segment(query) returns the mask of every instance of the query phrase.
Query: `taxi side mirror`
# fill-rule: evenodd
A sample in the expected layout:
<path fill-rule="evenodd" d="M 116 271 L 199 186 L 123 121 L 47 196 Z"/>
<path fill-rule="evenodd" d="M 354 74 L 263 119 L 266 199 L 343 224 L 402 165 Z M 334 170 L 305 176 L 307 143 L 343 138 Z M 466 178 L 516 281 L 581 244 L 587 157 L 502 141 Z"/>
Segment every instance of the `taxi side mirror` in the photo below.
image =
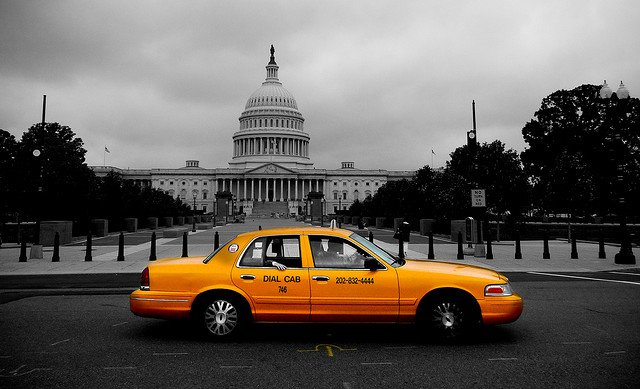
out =
<path fill-rule="evenodd" d="M 370 258 L 366 258 L 364 262 L 364 267 L 369 270 L 372 271 L 376 271 L 378 268 L 378 262 L 375 258 L 369 257 Z"/>

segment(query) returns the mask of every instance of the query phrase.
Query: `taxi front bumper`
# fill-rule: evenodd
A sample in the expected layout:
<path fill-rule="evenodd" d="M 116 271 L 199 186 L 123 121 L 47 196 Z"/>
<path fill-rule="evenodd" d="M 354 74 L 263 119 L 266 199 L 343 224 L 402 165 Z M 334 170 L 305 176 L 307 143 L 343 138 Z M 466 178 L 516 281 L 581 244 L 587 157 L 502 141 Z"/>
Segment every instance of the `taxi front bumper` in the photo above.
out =
<path fill-rule="evenodd" d="M 515 293 L 511 296 L 491 297 L 487 297 L 483 300 L 478 301 L 482 315 L 482 321 L 484 325 L 504 324 L 513 322 L 519 318 L 523 310 L 523 301 L 521 296 Z"/>

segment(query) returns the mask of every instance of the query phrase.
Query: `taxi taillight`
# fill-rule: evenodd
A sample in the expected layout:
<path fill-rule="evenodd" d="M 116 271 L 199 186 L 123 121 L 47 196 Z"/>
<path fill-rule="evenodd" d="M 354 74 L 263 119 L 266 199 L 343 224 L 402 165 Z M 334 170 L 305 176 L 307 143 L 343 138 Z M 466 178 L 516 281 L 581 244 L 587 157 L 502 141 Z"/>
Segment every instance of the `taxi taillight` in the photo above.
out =
<path fill-rule="evenodd" d="M 150 290 L 150 286 L 149 269 L 150 268 L 146 267 L 141 274 L 140 283 L 140 289 L 143 290 Z"/>

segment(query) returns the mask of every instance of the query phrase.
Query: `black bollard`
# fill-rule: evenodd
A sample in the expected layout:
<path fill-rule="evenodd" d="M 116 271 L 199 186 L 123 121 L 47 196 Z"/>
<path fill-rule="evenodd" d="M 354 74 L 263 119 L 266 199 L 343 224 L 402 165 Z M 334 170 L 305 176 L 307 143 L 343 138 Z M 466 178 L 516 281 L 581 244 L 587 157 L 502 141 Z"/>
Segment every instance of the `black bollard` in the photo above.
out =
<path fill-rule="evenodd" d="M 374 238 L 373 233 L 372 231 L 369 231 L 369 236 L 368 234 L 369 240 L 372 244 L 374 242 Z"/>
<path fill-rule="evenodd" d="M 52 262 L 59 262 L 60 260 L 59 250 L 60 242 L 60 237 L 58 232 L 56 232 L 54 238 L 54 245 L 52 258 Z"/>
<path fill-rule="evenodd" d="M 258 227 L 258 230 L 262 230 L 262 228 L 260 224 Z"/>
<path fill-rule="evenodd" d="M 521 245 L 520 242 L 520 235 L 518 230 L 516 230 L 515 233 L 515 254 L 514 258 L 517 259 L 522 259 Z"/>
<path fill-rule="evenodd" d="M 433 233 L 430 231 L 428 236 L 429 240 L 428 239 L 429 244 L 428 259 L 435 259 L 433 243 Z"/>
<path fill-rule="evenodd" d="M 217 230 L 214 235 L 214 250 L 217 250 L 219 247 L 219 234 Z"/>
<path fill-rule="evenodd" d="M 118 252 L 117 261 L 123 261 L 125 260 L 124 253 L 124 236 L 123 232 L 120 232 L 119 237 Z"/>
<path fill-rule="evenodd" d="M 545 231 L 543 241 L 543 259 L 550 259 L 549 245 L 548 240 L 548 232 Z"/>
<path fill-rule="evenodd" d="M 575 235 L 571 240 L 571 259 L 578 259 L 577 245 Z"/>
<path fill-rule="evenodd" d="M 459 230 L 458 235 L 458 248 L 457 259 L 461 260 L 464 259 L 463 247 L 462 238 L 462 234 Z"/>
<path fill-rule="evenodd" d="M 486 259 L 494 259 L 492 249 L 492 243 L 491 234 L 491 230 L 488 230 L 487 233 L 487 244 L 486 255 Z"/>
<path fill-rule="evenodd" d="M 601 259 L 606 259 L 606 254 L 604 244 L 604 235 L 602 229 L 600 230 L 599 247 L 599 251 L 598 258 Z"/>
<path fill-rule="evenodd" d="M 152 232 L 151 239 L 151 245 L 150 252 L 149 261 L 154 261 L 157 259 L 156 254 L 156 233 L 154 232 Z"/>
<path fill-rule="evenodd" d="M 404 248 L 404 242 L 401 236 L 398 240 L 399 245 L 398 252 L 398 257 L 402 259 L 406 258 L 405 257 Z"/>
<path fill-rule="evenodd" d="M 187 245 L 188 243 L 188 233 L 185 231 L 183 234 L 183 239 L 182 252 L 182 256 L 183 258 L 188 257 Z"/>
<path fill-rule="evenodd" d="M 20 253 L 19 258 L 19 262 L 27 262 L 26 249 L 26 241 L 22 239 Z"/>
<path fill-rule="evenodd" d="M 89 233 L 87 235 L 86 247 L 85 254 L 85 261 L 92 261 L 92 236 L 90 230 Z"/>

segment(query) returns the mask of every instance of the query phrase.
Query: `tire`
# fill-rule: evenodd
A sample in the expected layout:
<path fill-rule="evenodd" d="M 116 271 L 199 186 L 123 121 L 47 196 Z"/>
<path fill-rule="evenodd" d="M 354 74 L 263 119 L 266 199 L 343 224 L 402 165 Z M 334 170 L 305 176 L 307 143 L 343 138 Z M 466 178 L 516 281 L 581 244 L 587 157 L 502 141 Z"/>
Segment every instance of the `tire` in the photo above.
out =
<path fill-rule="evenodd" d="M 476 321 L 474 313 L 467 302 L 459 296 L 443 294 L 431 298 L 422 308 L 419 314 L 418 321 L 420 325 L 428 330 L 428 335 L 442 341 L 450 341 L 459 340 L 465 337 L 473 326 Z"/>
<path fill-rule="evenodd" d="M 246 323 L 246 314 L 244 310 L 244 306 L 235 298 L 228 296 L 215 296 L 207 299 L 201 307 L 198 319 L 206 335 L 213 339 L 230 339 L 236 337 L 244 327 Z"/>

